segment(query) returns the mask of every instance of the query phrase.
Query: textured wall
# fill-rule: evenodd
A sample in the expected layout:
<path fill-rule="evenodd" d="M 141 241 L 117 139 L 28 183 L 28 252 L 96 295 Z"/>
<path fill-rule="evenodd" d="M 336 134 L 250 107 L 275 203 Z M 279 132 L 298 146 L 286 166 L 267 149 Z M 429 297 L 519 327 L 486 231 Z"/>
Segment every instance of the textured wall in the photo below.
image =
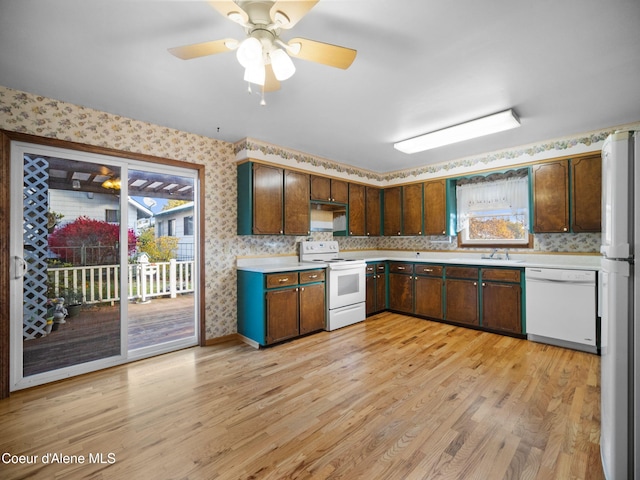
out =
<path fill-rule="evenodd" d="M 0 86 L 0 128 L 13 131 L 152 155 L 205 165 L 205 287 L 202 293 L 205 302 L 206 334 L 208 340 L 236 332 L 236 287 L 235 262 L 236 256 L 297 254 L 297 243 L 306 237 L 256 236 L 237 237 L 236 232 L 236 175 L 235 164 L 238 147 L 226 142 L 139 121 L 15 90 Z M 452 174 L 450 169 L 433 167 L 409 173 L 391 173 L 386 177 L 335 164 L 330 161 L 296 153 L 281 147 L 271 147 L 267 152 L 271 161 L 292 162 L 299 168 L 363 181 L 365 177 L 375 183 L 398 180 L 411 181 L 425 174 Z M 558 156 L 570 154 L 572 144 L 584 147 L 585 143 L 600 142 L 606 132 L 600 134 L 544 144 L 537 148 L 520 150 L 514 154 L 494 154 L 475 160 L 453 162 L 457 169 L 466 168 L 469 172 L 483 168 L 491 168 L 507 158 L 517 164 L 528 151 L 544 151 Z M 455 248 L 455 244 L 442 243 L 442 238 L 358 238 L 339 238 L 342 250 L 382 249 L 434 250 Z M 535 249 L 541 251 L 598 252 L 600 236 L 588 234 L 535 235 Z M 266 154 L 254 143 L 245 142 L 241 147 L 243 153 L 258 158 Z M 332 238 L 330 233 L 313 234 L 313 239 L 326 240 Z"/>

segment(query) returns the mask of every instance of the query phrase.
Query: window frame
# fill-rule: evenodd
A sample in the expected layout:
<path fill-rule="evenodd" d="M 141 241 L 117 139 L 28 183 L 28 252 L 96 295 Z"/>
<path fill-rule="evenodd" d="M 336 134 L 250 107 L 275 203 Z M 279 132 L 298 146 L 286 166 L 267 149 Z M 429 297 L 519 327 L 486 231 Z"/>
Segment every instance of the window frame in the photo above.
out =
<path fill-rule="evenodd" d="M 488 240 L 473 240 L 469 239 L 469 227 L 457 231 L 457 243 L 458 247 L 471 248 L 509 248 L 532 249 L 534 245 L 534 237 L 530 224 L 526 239 L 519 240 L 499 239 L 499 238 Z M 529 193 L 527 197 L 527 210 L 522 214 L 531 218 L 532 207 L 533 209 L 530 186 L 529 182 Z M 498 213 L 500 209 L 478 212 L 478 217 L 486 216 L 487 217 L 505 215 L 502 212 Z M 481 176 L 485 178 L 497 174 L 505 174 L 508 172 L 492 172 L 485 175 L 472 175 L 469 177 L 460 177 L 460 179 Z M 530 179 L 530 171 L 527 169 L 526 177 Z M 457 178 L 453 185 L 454 191 L 457 184 Z M 458 212 L 456 207 L 455 214 L 458 219 Z M 493 179 L 486 181 L 489 182 L 493 181 Z M 499 182 L 499 178 L 494 180 Z"/>

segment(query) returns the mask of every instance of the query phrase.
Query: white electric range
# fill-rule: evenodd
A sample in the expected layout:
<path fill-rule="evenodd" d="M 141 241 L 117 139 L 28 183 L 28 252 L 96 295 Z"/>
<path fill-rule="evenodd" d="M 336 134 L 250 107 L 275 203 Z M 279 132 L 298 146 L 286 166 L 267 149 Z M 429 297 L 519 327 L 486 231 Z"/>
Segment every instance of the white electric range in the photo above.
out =
<path fill-rule="evenodd" d="M 327 317 L 326 330 L 333 330 L 366 320 L 366 287 L 365 280 L 366 264 L 364 260 L 340 258 L 338 241 L 302 241 L 300 245 L 300 251 L 299 258 L 300 262 L 315 262 L 327 264 L 326 291 Z"/>

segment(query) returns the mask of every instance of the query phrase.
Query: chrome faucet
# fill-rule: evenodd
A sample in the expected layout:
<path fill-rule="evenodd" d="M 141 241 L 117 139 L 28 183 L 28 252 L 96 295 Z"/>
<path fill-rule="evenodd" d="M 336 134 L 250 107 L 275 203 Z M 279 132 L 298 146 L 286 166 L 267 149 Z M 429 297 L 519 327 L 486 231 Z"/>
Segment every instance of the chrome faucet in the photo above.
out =
<path fill-rule="evenodd" d="M 510 260 L 509 253 L 508 249 L 505 249 L 505 258 L 506 260 Z"/>
<path fill-rule="evenodd" d="M 493 259 L 498 250 L 497 247 L 495 250 L 494 248 L 491 254 L 490 254 L 488 258 L 491 259 Z"/>

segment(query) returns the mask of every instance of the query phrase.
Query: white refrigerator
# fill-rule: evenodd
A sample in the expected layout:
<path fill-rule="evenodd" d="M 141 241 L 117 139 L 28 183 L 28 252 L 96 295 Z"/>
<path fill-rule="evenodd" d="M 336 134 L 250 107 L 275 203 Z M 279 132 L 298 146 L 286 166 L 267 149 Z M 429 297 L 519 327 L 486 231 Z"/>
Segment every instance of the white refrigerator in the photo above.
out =
<path fill-rule="evenodd" d="M 610 135 L 605 141 L 602 151 L 602 266 L 600 274 L 601 354 L 601 455 L 606 480 L 632 479 L 640 480 L 640 462 L 638 458 L 640 441 L 640 392 L 637 378 L 640 373 L 640 327 L 636 309 L 639 285 L 633 256 L 638 252 L 640 232 L 636 235 L 635 226 L 640 224 L 640 132 L 624 131 Z"/>

